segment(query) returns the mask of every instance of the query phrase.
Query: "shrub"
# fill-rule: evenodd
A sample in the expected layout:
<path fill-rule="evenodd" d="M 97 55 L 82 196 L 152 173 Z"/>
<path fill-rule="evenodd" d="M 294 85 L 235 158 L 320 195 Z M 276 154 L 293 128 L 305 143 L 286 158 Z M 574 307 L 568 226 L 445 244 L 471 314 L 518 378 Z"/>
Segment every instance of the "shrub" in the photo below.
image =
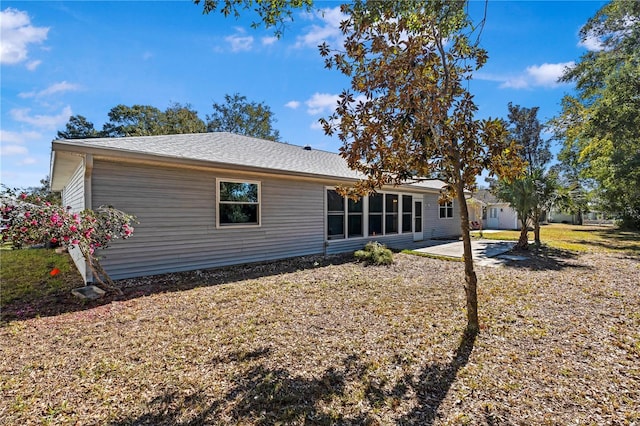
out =
<path fill-rule="evenodd" d="M 367 262 L 368 264 L 379 265 L 388 265 L 393 263 L 393 256 L 392 251 L 382 244 L 378 242 L 370 242 L 365 245 L 364 249 L 355 251 L 354 255 L 358 260 Z"/>
<path fill-rule="evenodd" d="M 58 244 L 68 248 L 76 247 L 80 250 L 93 274 L 94 279 L 108 288 L 120 292 L 99 262 L 96 250 L 107 248 L 113 240 L 130 238 L 134 230 L 131 224 L 135 221 L 135 217 L 109 206 L 102 206 L 94 210 L 85 210 L 79 213 L 72 212 L 70 207 L 63 207 L 38 198 L 30 202 L 26 193 L 16 194 L 10 189 L 6 189 L 4 194 L 0 194 L 0 213 L 3 219 L 2 242 L 10 242 L 14 248 L 44 243 Z"/>

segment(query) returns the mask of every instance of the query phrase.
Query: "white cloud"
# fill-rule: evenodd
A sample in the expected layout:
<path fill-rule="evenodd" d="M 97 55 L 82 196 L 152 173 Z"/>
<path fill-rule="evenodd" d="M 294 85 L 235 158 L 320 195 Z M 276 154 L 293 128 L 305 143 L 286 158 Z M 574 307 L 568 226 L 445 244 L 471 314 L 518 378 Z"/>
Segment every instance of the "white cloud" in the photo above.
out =
<path fill-rule="evenodd" d="M 314 93 L 311 98 L 304 102 L 308 106 L 307 112 L 312 115 L 320 114 L 326 111 L 329 112 L 333 112 L 336 106 L 339 99 L 339 94 Z"/>
<path fill-rule="evenodd" d="M 278 38 L 276 37 L 263 37 L 261 40 L 262 45 L 266 46 L 275 44 L 278 40 Z"/>
<path fill-rule="evenodd" d="M 317 119 L 316 121 L 312 122 L 310 126 L 310 129 L 315 130 L 323 130 L 323 127 Z"/>
<path fill-rule="evenodd" d="M 300 102 L 298 101 L 293 100 L 288 102 L 285 105 L 285 107 L 293 109 L 297 109 L 300 105 Z"/>
<path fill-rule="evenodd" d="M 0 130 L 0 143 L 5 144 L 23 144 L 30 140 L 35 140 L 40 138 L 43 136 L 38 132 L 34 131 L 18 132 L 4 130 Z"/>
<path fill-rule="evenodd" d="M 70 106 L 66 106 L 58 115 L 30 115 L 31 110 L 29 108 L 19 109 L 14 109 L 10 111 L 11 117 L 16 121 L 26 123 L 38 128 L 49 129 L 54 130 L 64 125 L 73 113 Z"/>
<path fill-rule="evenodd" d="M 563 74 L 565 69 L 574 67 L 575 63 L 572 61 L 568 62 L 552 64 L 546 63 L 539 66 L 531 66 L 526 69 L 527 74 L 533 81 L 533 85 L 547 87 L 555 87 L 559 85 L 558 80 Z"/>
<path fill-rule="evenodd" d="M 4 144 L 0 145 L 0 153 L 2 156 L 23 155 L 28 154 L 28 150 L 25 146 L 19 145 L 7 145 Z"/>
<path fill-rule="evenodd" d="M 583 40 L 579 41 L 578 47 L 583 47 L 590 51 L 600 51 L 604 49 L 603 43 L 601 41 L 599 37 L 590 34 L 586 36 Z"/>
<path fill-rule="evenodd" d="M 621 37 L 631 36 L 634 26 L 640 24 L 640 18 L 632 17 L 628 15 L 617 22 L 620 26 L 617 31 L 610 31 L 600 35 L 595 34 L 595 31 L 591 31 L 584 36 L 585 37 L 578 42 L 578 47 L 583 47 L 590 51 L 603 51 L 611 46 L 605 46 L 605 40 L 609 43 L 619 41 Z M 597 30 L 603 28 L 595 28 Z"/>
<path fill-rule="evenodd" d="M 518 76 L 509 78 L 505 81 L 501 79 L 503 82 L 500 86 L 500 88 L 524 89 L 529 87 L 529 83 L 524 76 Z"/>
<path fill-rule="evenodd" d="M 149 51 L 145 51 L 142 55 L 142 59 L 145 61 L 149 60 L 150 59 L 154 57 L 153 53 Z"/>
<path fill-rule="evenodd" d="M 26 12 L 12 8 L 8 8 L 0 12 L 0 33 L 2 40 L 0 47 L 0 63 L 5 64 L 17 64 L 25 61 L 28 57 L 28 45 L 36 43 L 41 43 L 47 39 L 49 27 L 36 27 L 31 24 L 30 18 Z M 37 61 L 33 61 L 28 64 L 28 69 L 33 70 L 40 63 Z"/>
<path fill-rule="evenodd" d="M 307 107 L 308 114 L 315 115 L 325 113 L 333 113 L 340 98 L 341 97 L 337 94 L 319 93 L 315 92 L 309 99 L 304 102 Z M 354 98 L 354 102 L 366 102 L 367 98 L 361 94 Z"/>
<path fill-rule="evenodd" d="M 28 165 L 32 165 L 38 163 L 37 159 L 33 157 L 24 157 L 20 162 L 19 160 L 18 165 L 23 165 L 21 166 Z"/>
<path fill-rule="evenodd" d="M 555 64 L 545 63 L 541 65 L 533 65 L 526 68 L 525 71 L 519 74 L 510 76 L 481 73 L 476 74 L 475 78 L 480 80 L 500 82 L 500 88 L 523 89 L 529 89 L 535 87 L 555 88 L 562 84 L 558 80 L 563 74 L 565 69 L 575 66 L 575 62 L 571 61 L 570 62 L 556 63 Z"/>
<path fill-rule="evenodd" d="M 22 98 L 38 98 L 66 92 L 71 91 L 75 91 L 79 90 L 80 86 L 76 84 L 69 83 L 65 81 L 61 81 L 63 82 L 56 83 L 38 92 L 33 91 L 31 92 L 27 92 L 19 93 L 18 97 L 19 96 Z"/>
<path fill-rule="evenodd" d="M 225 42 L 229 43 L 230 47 L 233 52 L 248 51 L 252 49 L 254 40 L 254 37 L 252 36 L 245 35 L 245 30 L 241 28 L 236 28 L 236 34 L 225 37 Z"/>
<path fill-rule="evenodd" d="M 321 25 L 314 24 L 307 28 L 307 32 L 302 35 L 297 37 L 297 41 L 294 47 L 316 47 L 326 41 L 329 44 L 335 46 L 343 46 L 343 36 L 340 30 L 340 22 L 348 18 L 340 10 L 340 5 L 333 8 L 322 9 L 314 13 L 314 18 L 321 20 Z"/>
<path fill-rule="evenodd" d="M 30 61 L 25 65 L 26 67 L 29 71 L 33 71 L 43 62 L 40 60 L 32 60 L 34 61 Z"/>

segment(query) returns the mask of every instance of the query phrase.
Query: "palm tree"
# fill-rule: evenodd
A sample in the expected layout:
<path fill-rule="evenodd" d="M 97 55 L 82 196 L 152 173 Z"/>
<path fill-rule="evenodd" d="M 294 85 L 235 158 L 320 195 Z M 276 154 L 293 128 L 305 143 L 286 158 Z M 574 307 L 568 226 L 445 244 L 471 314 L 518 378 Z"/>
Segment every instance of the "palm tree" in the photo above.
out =
<path fill-rule="evenodd" d="M 534 209 L 537 203 L 535 195 L 536 189 L 534 176 L 527 175 L 509 182 L 502 180 L 498 181 L 495 193 L 499 199 L 509 202 L 510 205 L 516 212 L 521 224 L 521 232 L 518 242 L 514 248 L 518 250 L 528 250 L 528 230 L 530 223 L 533 219 Z"/>

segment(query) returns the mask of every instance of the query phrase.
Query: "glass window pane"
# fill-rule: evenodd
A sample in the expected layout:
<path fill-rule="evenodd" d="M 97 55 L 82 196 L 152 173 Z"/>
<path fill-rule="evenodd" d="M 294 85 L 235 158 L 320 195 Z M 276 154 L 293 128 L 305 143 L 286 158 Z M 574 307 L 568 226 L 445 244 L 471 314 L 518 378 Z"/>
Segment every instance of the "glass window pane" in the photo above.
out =
<path fill-rule="evenodd" d="M 363 203 L 362 198 L 358 199 L 358 201 L 355 201 L 349 198 L 348 201 L 348 209 L 349 213 L 356 212 L 362 212 L 363 210 Z"/>
<path fill-rule="evenodd" d="M 349 215 L 348 220 L 348 237 L 363 237 L 363 226 L 362 215 L 358 214 L 352 214 L 354 215 Z"/>
<path fill-rule="evenodd" d="M 415 217 L 414 220 L 415 221 L 414 232 L 422 232 L 422 219 L 419 217 Z"/>
<path fill-rule="evenodd" d="M 225 182 L 220 182 L 220 201 L 245 202 L 251 202 L 258 203 L 258 185 L 251 183 Z"/>
<path fill-rule="evenodd" d="M 340 239 L 344 238 L 344 215 L 328 215 L 328 239 Z"/>
<path fill-rule="evenodd" d="M 403 213 L 402 218 L 402 232 L 409 232 L 411 231 L 412 221 L 412 214 L 410 213 Z"/>
<path fill-rule="evenodd" d="M 344 198 L 340 195 L 334 190 L 327 190 L 327 205 L 328 211 L 333 212 L 344 212 Z"/>
<path fill-rule="evenodd" d="M 403 213 L 411 213 L 412 209 L 412 197 L 407 195 L 403 195 L 402 198 L 402 209 Z"/>
<path fill-rule="evenodd" d="M 252 204 L 219 204 L 220 214 L 220 225 L 229 224 L 258 224 L 258 205 Z"/>
<path fill-rule="evenodd" d="M 382 235 L 382 215 L 370 215 L 369 218 L 369 235 L 371 236 Z"/>
<path fill-rule="evenodd" d="M 388 234 L 393 233 L 397 233 L 398 231 L 398 215 L 388 215 L 390 214 L 386 215 L 385 226 L 385 233 Z"/>
<path fill-rule="evenodd" d="M 386 213 L 393 213 L 391 212 L 397 213 L 399 210 L 398 199 L 398 195 L 394 194 L 385 194 Z"/>
<path fill-rule="evenodd" d="M 382 194 L 373 194 L 369 196 L 369 212 L 376 212 L 381 213 L 383 210 L 383 201 Z"/>

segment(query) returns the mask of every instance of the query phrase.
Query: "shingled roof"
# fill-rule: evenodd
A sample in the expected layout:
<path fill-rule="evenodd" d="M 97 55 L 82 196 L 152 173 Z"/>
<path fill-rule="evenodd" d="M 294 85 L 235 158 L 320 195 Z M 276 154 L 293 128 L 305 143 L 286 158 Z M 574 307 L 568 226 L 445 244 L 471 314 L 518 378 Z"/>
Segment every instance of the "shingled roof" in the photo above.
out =
<path fill-rule="evenodd" d="M 132 137 L 79 139 L 54 141 L 51 148 L 55 152 L 90 152 L 94 154 L 143 157 L 159 160 L 168 159 L 173 161 L 198 162 L 231 168 L 260 169 L 266 172 L 347 179 L 361 179 L 363 175 L 349 168 L 345 160 L 339 154 L 294 145 L 249 137 L 226 132 Z M 410 185 L 428 189 L 440 190 L 445 183 L 438 180 L 429 180 Z"/>

